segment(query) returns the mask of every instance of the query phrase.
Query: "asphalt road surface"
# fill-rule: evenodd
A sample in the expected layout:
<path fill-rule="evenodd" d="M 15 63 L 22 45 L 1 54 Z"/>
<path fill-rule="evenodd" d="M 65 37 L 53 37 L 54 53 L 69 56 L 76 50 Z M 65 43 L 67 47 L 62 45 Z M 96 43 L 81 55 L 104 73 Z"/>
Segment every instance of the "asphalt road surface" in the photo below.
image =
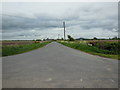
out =
<path fill-rule="evenodd" d="M 118 86 L 118 60 L 109 59 L 101 57 L 88 54 L 71 48 L 62 45 L 56 42 L 53 42 L 49 44 L 42 48 L 25 53 L 17 55 L 5 57 L 3 57 L 2 66 L 3 64 L 3 88 L 117 88 Z"/>
<path fill-rule="evenodd" d="M 2 57 L 0 57 L 0 89 L 2 89 Z"/>

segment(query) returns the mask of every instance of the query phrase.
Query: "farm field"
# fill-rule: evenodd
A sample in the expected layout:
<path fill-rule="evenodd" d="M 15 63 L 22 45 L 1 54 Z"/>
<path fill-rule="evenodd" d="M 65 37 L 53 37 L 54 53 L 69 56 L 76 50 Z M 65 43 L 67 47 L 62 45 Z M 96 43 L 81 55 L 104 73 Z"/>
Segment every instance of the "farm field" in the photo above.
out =
<path fill-rule="evenodd" d="M 3 45 L 18 45 L 31 44 L 35 42 L 35 41 L 30 40 L 32 41 L 19 41 L 15 40 L 17 41 L 13 41 L 7 40 L 9 41 L 1 41 L 0 43 Z"/>
<path fill-rule="evenodd" d="M 83 51 L 88 53 L 101 56 L 109 58 L 118 59 L 120 59 L 119 57 L 120 53 L 119 50 L 120 44 L 118 40 L 82 40 L 84 41 L 80 40 L 82 41 L 60 41 L 60 43 L 69 47 Z"/>
<path fill-rule="evenodd" d="M 120 42 L 119 44 L 118 40 L 79 40 L 81 41 L 77 40 L 75 41 L 57 41 L 60 42 L 62 44 L 70 47 L 76 49 L 92 54 L 101 56 L 109 58 L 118 59 L 119 57 L 120 51 L 119 53 Z M 17 41 L 0 41 L 0 56 L 6 56 L 18 54 L 33 50 L 34 49 L 36 49 L 42 47 L 47 44 L 51 42 L 49 41 L 50 42 L 46 41 L 35 41 L 25 40 L 19 41 L 15 40 Z"/>
<path fill-rule="evenodd" d="M 0 56 L 6 56 L 18 54 L 30 51 L 44 46 L 48 44 L 49 43 L 51 42 L 49 42 L 45 41 L 47 42 L 39 41 L 2 41 L 4 42 L 0 42 L 1 43 L 2 43 L 0 47 L 2 49 L 1 52 L 2 55 Z"/>

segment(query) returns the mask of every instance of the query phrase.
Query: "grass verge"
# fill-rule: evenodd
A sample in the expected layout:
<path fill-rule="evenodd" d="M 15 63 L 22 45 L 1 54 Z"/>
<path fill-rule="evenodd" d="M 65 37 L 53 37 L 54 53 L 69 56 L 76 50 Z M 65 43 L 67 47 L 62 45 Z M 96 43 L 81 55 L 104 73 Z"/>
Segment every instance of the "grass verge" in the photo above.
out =
<path fill-rule="evenodd" d="M 67 42 L 58 42 L 64 45 L 75 49 L 80 50 L 87 53 L 100 56 L 109 58 L 116 59 L 120 60 L 120 56 L 119 58 L 118 55 L 112 54 L 106 54 L 111 52 L 110 51 L 97 48 L 97 47 L 87 45 L 87 44 L 78 43 L 74 42 L 73 43 Z"/>
<path fill-rule="evenodd" d="M 43 42 L 41 43 L 35 43 L 23 45 L 11 45 L 7 46 L 9 45 L 2 46 L 2 56 L 8 56 L 22 53 L 30 51 L 35 49 L 40 48 L 48 44 L 49 43 L 51 42 Z"/>

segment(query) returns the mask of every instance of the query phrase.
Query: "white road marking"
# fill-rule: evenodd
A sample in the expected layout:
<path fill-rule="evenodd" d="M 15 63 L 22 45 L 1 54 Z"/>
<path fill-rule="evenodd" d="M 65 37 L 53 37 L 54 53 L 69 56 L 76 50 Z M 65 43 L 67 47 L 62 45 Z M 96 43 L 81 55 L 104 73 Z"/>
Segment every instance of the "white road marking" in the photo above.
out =
<path fill-rule="evenodd" d="M 64 81 L 69 82 L 71 80 L 66 80 Z"/>
<path fill-rule="evenodd" d="M 115 82 L 113 79 L 110 79 L 110 81 Z"/>
<path fill-rule="evenodd" d="M 53 80 L 52 79 L 52 78 L 48 78 L 47 80 L 44 80 L 48 82 Z"/>
<path fill-rule="evenodd" d="M 108 72 L 109 71 L 113 70 L 111 68 L 107 68 Z"/>
<path fill-rule="evenodd" d="M 47 69 L 50 71 L 53 71 L 53 69 L 51 68 Z"/>
<path fill-rule="evenodd" d="M 82 82 L 83 80 L 81 77 L 80 81 Z"/>

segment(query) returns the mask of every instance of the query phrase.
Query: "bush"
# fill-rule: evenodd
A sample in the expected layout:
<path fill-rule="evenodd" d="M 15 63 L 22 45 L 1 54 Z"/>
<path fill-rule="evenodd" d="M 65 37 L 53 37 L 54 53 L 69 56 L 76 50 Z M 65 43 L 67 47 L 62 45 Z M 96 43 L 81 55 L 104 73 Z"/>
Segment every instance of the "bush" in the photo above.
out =
<path fill-rule="evenodd" d="M 116 42 L 107 42 L 97 41 L 95 42 L 89 42 L 89 43 L 98 48 L 101 49 L 109 51 L 109 53 L 107 51 L 107 54 L 116 54 L 120 54 L 118 46 L 119 47 L 120 47 L 120 43 Z"/>
<path fill-rule="evenodd" d="M 74 41 L 74 38 L 69 35 L 68 36 L 68 40 L 70 41 Z"/>

